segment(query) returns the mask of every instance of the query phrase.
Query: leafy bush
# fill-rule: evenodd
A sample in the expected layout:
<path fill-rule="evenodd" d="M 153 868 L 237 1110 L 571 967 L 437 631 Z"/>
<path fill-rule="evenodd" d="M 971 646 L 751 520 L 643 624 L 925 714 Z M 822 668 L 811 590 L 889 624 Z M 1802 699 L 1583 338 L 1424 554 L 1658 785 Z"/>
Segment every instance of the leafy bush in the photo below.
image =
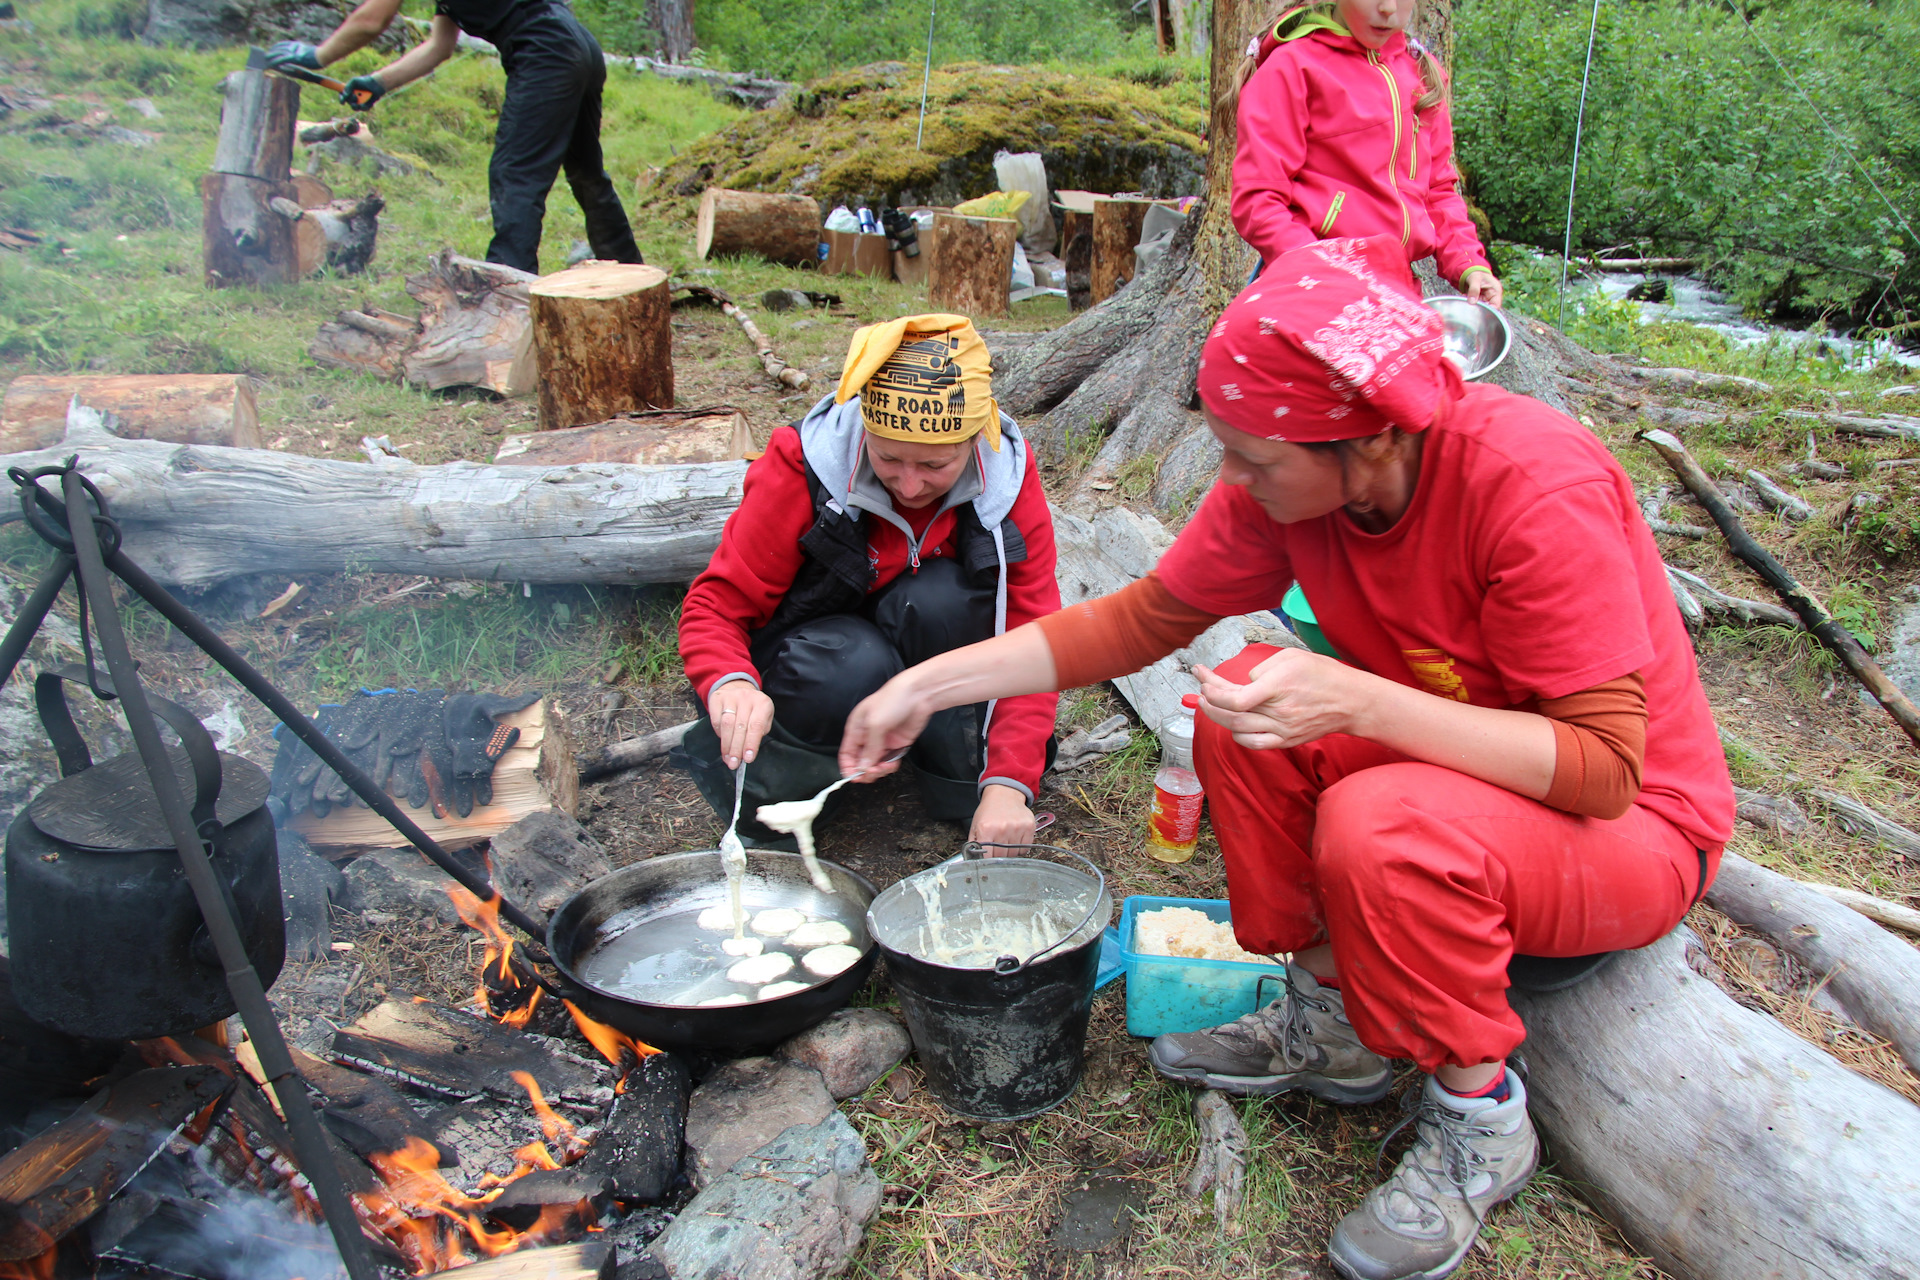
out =
<path fill-rule="evenodd" d="M 1885 325 L 1920 281 L 1920 247 L 1774 64 L 1735 12 L 1684 0 L 1601 5 L 1582 151 L 1573 241 L 1587 252 L 1618 245 L 1644 245 L 1706 257 L 1718 279 L 1748 311 L 1775 315 L 1837 314 Z M 1458 0 L 1455 114 L 1461 158 L 1477 203 L 1490 215 L 1497 236 L 1558 249 L 1564 235 L 1568 176 L 1591 6 L 1584 0 Z M 1920 45 L 1920 7 L 1909 0 L 1783 0 L 1752 12 L 1753 25 L 1910 224 L 1920 211 L 1920 68 L 1910 54 Z"/>

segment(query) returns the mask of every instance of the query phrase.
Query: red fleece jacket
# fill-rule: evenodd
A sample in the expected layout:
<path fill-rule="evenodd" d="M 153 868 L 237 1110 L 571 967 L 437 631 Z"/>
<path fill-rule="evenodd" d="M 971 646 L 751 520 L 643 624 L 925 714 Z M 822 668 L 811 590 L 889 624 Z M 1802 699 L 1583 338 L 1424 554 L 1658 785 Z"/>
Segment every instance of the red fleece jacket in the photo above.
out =
<path fill-rule="evenodd" d="M 1467 267 L 1489 265 L 1457 184 L 1450 115 L 1445 102 L 1416 113 L 1414 104 L 1427 91 L 1417 60 L 1399 33 L 1374 55 L 1351 37 L 1322 29 L 1281 44 L 1270 52 L 1241 91 L 1237 111 L 1237 147 L 1232 176 L 1231 215 L 1240 235 L 1270 263 L 1286 251 L 1326 238 L 1388 236 L 1403 244 L 1409 263 L 1433 254 L 1442 275 L 1456 284 Z"/>
<path fill-rule="evenodd" d="M 690 588 L 680 614 L 679 647 L 688 675 L 703 703 L 715 679 L 737 672 L 757 673 L 749 657 L 749 633 L 767 623 L 790 588 L 805 558 L 798 541 L 814 521 L 798 430 L 790 426 L 774 431 L 765 454 L 748 467 L 742 503 L 726 523 L 718 550 Z M 1060 609 L 1054 534 L 1036 463 L 1030 459 L 1021 490 L 1009 514 L 1025 540 L 1027 558 L 1008 567 L 1006 628 L 1010 630 Z M 1055 726 L 1057 694 L 1045 693 L 999 700 L 990 728 L 984 779 L 1004 777 L 1036 792 L 1045 763 L 1045 745 Z M 877 591 L 910 569 L 906 536 L 885 520 L 867 517 L 868 555 L 877 572 L 870 591 Z M 957 512 L 947 510 L 922 528 L 921 557 L 957 554 Z M 926 512 L 900 512 L 909 524 L 921 529 Z"/>

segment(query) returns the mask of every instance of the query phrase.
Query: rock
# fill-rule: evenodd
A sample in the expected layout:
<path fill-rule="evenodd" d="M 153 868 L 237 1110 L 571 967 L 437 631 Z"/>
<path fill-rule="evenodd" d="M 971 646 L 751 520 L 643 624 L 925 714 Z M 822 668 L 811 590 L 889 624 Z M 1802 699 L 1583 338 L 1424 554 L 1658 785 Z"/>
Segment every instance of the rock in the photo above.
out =
<path fill-rule="evenodd" d="M 372 910 L 427 913 L 449 924 L 459 924 L 459 916 L 447 891 L 455 882 L 413 849 L 376 849 L 355 859 L 346 870 L 349 909 L 362 912 Z"/>
<path fill-rule="evenodd" d="M 1883 649 L 1877 656 L 1885 673 L 1911 698 L 1920 697 L 1920 591 L 1910 586 L 1907 590 L 1907 603 L 1883 640 Z"/>
<path fill-rule="evenodd" d="M 733 1061 L 720 1067 L 694 1091 L 688 1107 L 685 1130 L 690 1179 L 696 1187 L 701 1187 L 793 1126 L 815 1126 L 834 1111 L 834 1103 L 818 1071 L 784 1059 L 759 1057 Z"/>
<path fill-rule="evenodd" d="M 613 868 L 603 849 L 569 816 L 557 810 L 542 810 L 529 814 L 492 839 L 490 854 L 493 882 L 507 900 L 538 917 L 549 916 L 587 884 L 611 873 Z"/>
<path fill-rule="evenodd" d="M 150 98 L 136 97 L 127 100 L 126 105 L 143 117 L 150 120 L 158 120 L 162 118 L 162 114 Z"/>
<path fill-rule="evenodd" d="M 912 1046 L 909 1034 L 897 1020 L 879 1009 L 841 1009 L 818 1025 L 784 1043 L 776 1051 L 777 1055 L 817 1070 L 831 1096 L 836 1100 L 857 1096 L 903 1059 Z"/>
<path fill-rule="evenodd" d="M 673 1280 L 727 1280 L 748 1276 L 755 1280 L 817 1280 L 843 1271 L 878 1210 L 882 1186 L 868 1162 L 863 1141 L 843 1115 L 833 1111 L 822 1122 L 792 1127 L 715 1178 L 654 1242 L 651 1250 Z"/>
<path fill-rule="evenodd" d="M 289 960 L 323 960 L 331 957 L 330 905 L 344 901 L 349 891 L 346 877 L 333 865 L 314 853 L 305 840 L 295 832 L 284 830 L 277 833 L 283 912 L 286 923 L 286 955 Z"/>
<path fill-rule="evenodd" d="M 1096 533 L 1096 545 L 1101 553 L 1130 577 L 1139 578 L 1151 570 L 1172 539 L 1158 520 L 1121 507 L 1113 507 L 1100 512 L 1093 522 Z"/>
<path fill-rule="evenodd" d="M 580 1165 L 604 1173 L 611 1181 L 615 1197 L 625 1203 L 651 1203 L 664 1198 L 679 1180 L 691 1082 L 685 1062 L 672 1052 L 647 1056 L 628 1073 L 623 1087 L 603 1121 L 589 1153 Z"/>

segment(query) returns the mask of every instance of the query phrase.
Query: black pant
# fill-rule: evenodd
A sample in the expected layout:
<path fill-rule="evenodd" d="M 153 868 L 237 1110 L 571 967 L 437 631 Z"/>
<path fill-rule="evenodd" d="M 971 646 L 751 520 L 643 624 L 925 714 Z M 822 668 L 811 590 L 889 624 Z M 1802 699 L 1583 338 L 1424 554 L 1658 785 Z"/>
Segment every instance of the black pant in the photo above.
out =
<path fill-rule="evenodd" d="M 740 832 L 750 838 L 772 842 L 774 834 L 750 819 L 759 804 L 809 797 L 840 777 L 836 758 L 847 718 L 857 704 L 906 667 L 993 635 L 994 588 L 971 585 L 955 561 L 934 557 L 869 598 L 859 614 L 827 614 L 777 634 L 756 637 L 751 651 L 764 690 L 775 703 L 775 724 L 747 769 Z M 930 817 L 969 819 L 977 803 L 977 782 L 985 761 L 982 734 L 986 703 L 948 709 L 935 715 L 909 754 Z M 720 757 L 718 737 L 704 716 L 683 741 L 682 761 L 723 821 L 732 816 L 734 779 Z M 829 806 L 846 795 L 844 789 L 829 798 Z"/>
<path fill-rule="evenodd" d="M 643 261 L 614 184 L 606 171 L 600 143 L 601 102 L 606 73 L 603 53 L 591 34 L 567 10 L 556 8 L 522 22 L 501 50 L 508 81 L 488 172 L 493 233 L 486 260 L 536 273 L 546 199 L 558 172 L 564 167 L 568 183 L 584 214 L 589 242 L 596 258 L 631 263 Z"/>

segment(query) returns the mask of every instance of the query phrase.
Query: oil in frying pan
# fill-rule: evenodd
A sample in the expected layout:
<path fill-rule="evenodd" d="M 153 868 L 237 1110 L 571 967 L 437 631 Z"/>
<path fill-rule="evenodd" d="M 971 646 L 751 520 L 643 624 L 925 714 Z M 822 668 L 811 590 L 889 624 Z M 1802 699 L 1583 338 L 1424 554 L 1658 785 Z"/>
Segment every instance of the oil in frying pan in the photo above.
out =
<path fill-rule="evenodd" d="M 722 952 L 720 944 L 732 932 L 701 929 L 696 920 L 707 904 L 698 904 L 620 928 L 617 916 L 575 965 L 580 977 L 592 986 L 622 998 L 655 1004 L 687 1006 L 736 995 L 754 1002 L 762 986 L 730 982 L 725 973 L 742 959 Z M 868 946 L 863 913 L 852 903 L 837 897 L 829 900 L 829 910 L 806 910 L 807 921 L 835 920 L 853 933 L 852 945 L 863 951 Z M 781 937 L 766 937 L 764 954 L 783 952 L 791 956 L 795 966 L 776 981 L 797 981 L 812 985 L 829 979 L 816 977 L 800 963 L 807 949 L 784 946 Z M 799 905 L 789 901 L 746 906 L 749 916 L 772 905 Z"/>

